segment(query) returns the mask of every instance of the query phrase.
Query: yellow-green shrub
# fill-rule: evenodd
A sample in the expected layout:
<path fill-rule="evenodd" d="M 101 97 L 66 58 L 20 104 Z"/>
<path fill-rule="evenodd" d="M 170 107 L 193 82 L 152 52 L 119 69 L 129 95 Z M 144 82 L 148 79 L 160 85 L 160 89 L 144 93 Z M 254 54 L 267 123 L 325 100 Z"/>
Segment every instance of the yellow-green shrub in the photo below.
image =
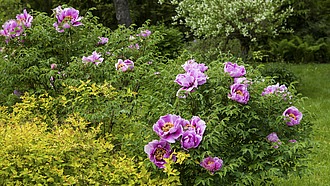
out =
<path fill-rule="evenodd" d="M 91 128 L 87 129 L 88 122 L 77 113 L 68 114 L 64 122 L 59 123 L 56 114 L 52 114 L 53 119 L 51 120 L 40 114 L 53 108 L 52 102 L 54 99 L 45 94 L 37 98 L 26 95 L 22 97 L 22 103 L 18 103 L 13 106 L 13 113 L 8 113 L 6 107 L 0 107 L 0 185 L 101 185 L 171 185 L 179 179 L 175 174 L 172 179 L 162 179 L 151 175 L 143 165 L 142 158 L 138 157 L 127 157 L 124 152 L 112 150 L 114 146 L 110 142 L 113 137 L 106 135 L 103 139 L 98 137 L 102 123 L 95 128 Z M 34 111 L 39 108 L 41 102 L 42 108 L 41 112 Z M 55 126 L 51 128 L 48 126 Z"/>

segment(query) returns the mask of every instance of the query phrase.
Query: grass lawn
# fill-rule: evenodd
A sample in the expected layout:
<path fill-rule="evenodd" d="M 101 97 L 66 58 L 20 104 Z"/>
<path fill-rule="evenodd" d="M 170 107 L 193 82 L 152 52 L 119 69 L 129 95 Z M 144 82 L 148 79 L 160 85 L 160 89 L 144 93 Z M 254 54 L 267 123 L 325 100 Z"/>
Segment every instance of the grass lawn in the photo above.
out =
<path fill-rule="evenodd" d="M 312 169 L 313 173 L 310 175 L 302 177 L 302 178 L 290 176 L 288 180 L 278 178 L 274 179 L 274 185 L 307 186 L 316 186 L 330 185 L 330 64 L 304 64 L 302 65 L 290 65 L 290 67 L 296 74 L 302 78 L 302 84 L 299 90 L 303 95 L 309 98 L 309 99 L 305 101 L 305 107 L 310 107 L 316 116 L 315 126 L 314 127 L 315 132 L 314 136 L 313 141 L 319 143 L 314 149 L 315 153 L 311 156 L 314 161 L 309 163 L 309 165 Z"/>

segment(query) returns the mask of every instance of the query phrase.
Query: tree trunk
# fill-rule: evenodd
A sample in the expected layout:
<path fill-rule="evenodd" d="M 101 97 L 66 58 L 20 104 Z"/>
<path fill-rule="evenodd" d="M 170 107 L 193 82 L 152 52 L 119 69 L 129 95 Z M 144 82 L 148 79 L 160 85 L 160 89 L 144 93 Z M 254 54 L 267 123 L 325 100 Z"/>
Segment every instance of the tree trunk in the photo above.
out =
<path fill-rule="evenodd" d="M 127 29 L 132 23 L 130 15 L 129 2 L 129 0 L 113 0 L 116 13 L 116 18 L 118 22 L 119 25 L 123 25 L 124 24 Z"/>

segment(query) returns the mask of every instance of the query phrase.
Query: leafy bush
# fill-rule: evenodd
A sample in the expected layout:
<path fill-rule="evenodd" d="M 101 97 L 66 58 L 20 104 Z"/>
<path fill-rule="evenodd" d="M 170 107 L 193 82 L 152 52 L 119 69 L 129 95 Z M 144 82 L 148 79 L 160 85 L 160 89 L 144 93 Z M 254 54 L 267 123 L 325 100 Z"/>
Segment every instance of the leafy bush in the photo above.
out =
<path fill-rule="evenodd" d="M 41 154 L 31 166 L 38 165 L 38 177 L 21 175 L 15 180 L 6 164 L 9 160 L 1 160 L 6 182 L 21 182 L 41 184 L 48 182 L 44 173 L 50 172 L 58 184 L 65 179 L 78 184 L 118 184 L 140 184 L 227 185 L 250 185 L 259 182 L 265 184 L 271 181 L 271 176 L 287 177 L 290 172 L 296 175 L 302 175 L 306 169 L 305 165 L 313 144 L 310 143 L 311 125 L 311 114 L 301 106 L 302 98 L 296 94 L 294 87 L 273 87 L 273 78 L 264 78 L 259 69 L 243 63 L 241 59 L 228 54 L 218 54 L 204 60 L 200 52 L 192 53 L 185 51 L 177 59 L 169 59 L 156 53 L 156 45 L 161 39 L 161 33 L 153 31 L 146 25 L 136 31 L 121 27 L 113 32 L 97 24 L 94 17 L 88 13 L 85 18 L 74 18 L 67 15 L 63 16 L 64 20 L 58 20 L 57 31 L 53 25 L 56 20 L 40 14 L 36 15 L 31 27 L 25 28 L 24 43 L 17 37 L 11 37 L 1 57 L 1 84 L 4 85 L 2 103 L 6 103 L 6 98 L 15 95 L 17 103 L 13 108 L 13 113 L 7 113 L 8 108 L 1 108 L 5 119 L 0 120 L 5 135 L 10 128 L 12 133 L 20 133 L 18 126 L 27 123 L 40 137 L 32 139 L 33 152 L 26 155 L 26 151 L 13 149 L 8 153 L 22 153 L 20 161 L 37 153 Z M 63 176 L 52 172 L 52 166 L 45 171 L 40 171 L 48 166 L 43 153 L 53 152 L 59 160 L 53 164 L 67 176 Z M 172 132 L 181 127 L 182 131 L 169 141 L 164 141 L 168 131 Z M 178 123 L 161 121 L 165 116 L 178 119 Z M 57 140 L 66 145 L 55 148 L 52 144 Z M 205 128 L 196 130 L 197 124 L 193 124 L 194 118 Z M 71 22 L 61 33 L 62 25 L 67 25 L 68 21 L 79 21 L 83 24 Z M 22 96 L 20 91 L 30 91 L 31 97 Z M 119 160 L 124 163 L 112 167 L 111 162 Z M 43 149 L 50 149 L 39 153 L 34 144 Z M 189 143 L 190 137 L 195 137 L 196 141 Z M 270 138 L 275 132 L 278 139 Z M 294 139 L 298 142 L 293 144 L 288 141 Z M 101 40 L 97 37 L 108 37 L 108 43 L 105 38 Z M 36 130 L 40 126 L 42 133 Z M 144 158 L 148 155 L 150 160 Z"/>
<path fill-rule="evenodd" d="M 283 84 L 287 86 L 288 87 L 293 82 L 298 82 L 295 87 L 299 86 L 299 82 L 301 82 L 301 80 L 288 66 L 288 64 L 282 63 L 270 63 L 272 64 L 267 64 L 264 69 L 261 70 L 261 75 L 264 77 L 269 77 L 273 78 L 276 83 Z"/>

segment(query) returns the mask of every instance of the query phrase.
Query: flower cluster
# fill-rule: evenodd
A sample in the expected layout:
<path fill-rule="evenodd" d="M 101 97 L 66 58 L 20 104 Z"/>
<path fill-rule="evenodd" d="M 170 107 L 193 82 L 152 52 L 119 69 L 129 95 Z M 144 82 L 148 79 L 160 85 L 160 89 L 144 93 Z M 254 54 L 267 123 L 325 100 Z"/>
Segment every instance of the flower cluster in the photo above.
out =
<path fill-rule="evenodd" d="M 150 35 L 151 33 L 151 31 L 147 30 L 145 31 L 141 31 L 141 34 L 137 34 L 137 36 L 141 36 L 142 35 L 144 37 L 146 37 Z"/>
<path fill-rule="evenodd" d="M 139 50 L 139 48 L 140 48 L 138 44 L 134 44 L 136 45 L 129 45 L 128 47 L 134 50 L 134 49 Z"/>
<path fill-rule="evenodd" d="M 229 73 L 230 76 L 235 77 L 234 82 L 235 83 L 229 87 L 231 88 L 230 95 L 228 92 L 228 97 L 231 99 L 236 101 L 240 103 L 245 103 L 246 105 L 249 100 L 249 92 L 247 91 L 247 87 L 251 85 L 249 84 L 253 85 L 251 84 L 253 83 L 245 78 L 236 78 L 246 74 L 245 68 L 243 65 L 239 66 L 235 63 L 233 64 L 229 62 L 225 62 L 224 72 L 227 73 Z"/>
<path fill-rule="evenodd" d="M 77 26 L 84 25 L 78 21 L 83 20 L 83 17 L 78 17 L 79 15 L 79 11 L 74 9 L 75 8 L 64 8 L 62 11 L 61 6 L 59 6 L 52 11 L 55 13 L 56 13 L 56 17 L 58 21 L 59 22 L 55 22 L 53 25 L 59 33 L 60 32 L 64 32 L 65 27 L 66 28 L 70 28 L 71 26 L 75 27 Z"/>
<path fill-rule="evenodd" d="M 171 143 L 175 143 L 181 136 L 181 147 L 185 150 L 190 151 L 187 149 L 198 147 L 203 137 L 206 126 L 205 122 L 197 116 L 193 116 L 190 121 L 183 119 L 180 116 L 168 114 L 165 116 L 161 116 L 159 120 L 154 124 L 153 129 L 161 138 L 159 142 L 156 139 L 145 146 L 145 151 L 148 155 L 150 160 L 156 164 L 160 168 L 164 168 L 163 166 L 166 162 L 162 159 L 166 157 L 165 156 L 169 157 L 170 148 L 168 144 Z M 161 150 L 158 150 L 154 147 L 156 143 L 161 143 L 168 148 L 161 147 L 157 147 Z M 161 157 L 159 154 L 161 151 Z"/>
<path fill-rule="evenodd" d="M 84 56 L 83 55 L 82 62 L 85 63 L 91 62 L 94 63 L 95 65 L 99 65 L 98 64 L 103 62 L 104 58 L 101 58 L 101 55 L 99 54 L 95 51 L 94 51 L 91 56 L 86 57 Z"/>
<path fill-rule="evenodd" d="M 23 27 L 23 25 L 29 28 L 31 27 L 31 25 L 33 18 L 30 14 L 29 15 L 25 9 L 23 12 L 23 14 L 16 15 L 16 20 L 12 19 L 6 21 L 2 26 L 2 28 L 4 29 L 0 30 L 0 35 L 7 37 L 8 37 L 6 40 L 7 45 L 10 39 L 11 38 L 15 38 L 16 36 L 20 36 L 24 30 Z"/>
<path fill-rule="evenodd" d="M 187 96 L 179 96 L 180 91 L 184 90 L 188 93 L 189 92 L 193 92 L 195 88 L 198 89 L 197 87 L 198 85 L 202 85 L 207 82 L 206 81 L 208 78 L 204 73 L 207 69 L 208 68 L 204 63 L 200 64 L 196 63 L 194 59 L 193 60 L 189 60 L 183 65 L 182 66 L 186 72 L 187 73 L 182 74 L 178 74 L 175 80 L 178 84 L 182 86 L 177 92 L 176 96 L 178 96 L 182 98 L 184 98 Z"/>
<path fill-rule="evenodd" d="M 264 92 L 262 92 L 262 96 L 271 94 L 280 95 L 282 96 L 284 100 L 288 100 L 285 97 L 290 94 L 287 90 L 287 87 L 284 85 L 279 86 L 279 83 L 275 84 L 277 85 L 271 85 L 264 89 Z M 290 100 L 292 96 L 291 94 L 290 96 L 288 96 Z"/>

